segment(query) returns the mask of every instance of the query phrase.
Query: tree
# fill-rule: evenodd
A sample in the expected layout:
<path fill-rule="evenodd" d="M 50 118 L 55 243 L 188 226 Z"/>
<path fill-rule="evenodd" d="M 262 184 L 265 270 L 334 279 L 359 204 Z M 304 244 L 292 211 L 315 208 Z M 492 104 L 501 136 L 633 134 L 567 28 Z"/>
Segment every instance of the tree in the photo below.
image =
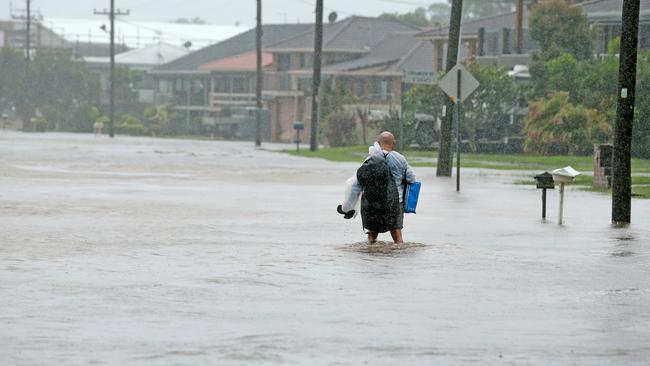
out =
<path fill-rule="evenodd" d="M 346 146 L 358 143 L 355 118 L 352 114 L 345 111 L 344 105 L 357 104 L 360 102 L 359 98 L 353 95 L 348 91 L 341 87 L 334 87 L 327 85 L 324 89 L 321 104 L 321 112 L 323 123 L 324 134 L 327 139 L 330 146 Z"/>
<path fill-rule="evenodd" d="M 545 61 L 559 57 L 563 53 L 569 53 L 578 60 L 586 60 L 592 57 L 592 46 L 593 34 L 589 27 L 588 19 L 583 13 L 581 8 L 572 6 L 563 0 L 550 0 L 537 3 L 532 6 L 529 18 L 529 25 L 531 36 L 539 45 L 541 49 L 541 60 Z"/>
<path fill-rule="evenodd" d="M 506 69 L 481 66 L 477 61 L 468 65 L 468 70 L 481 84 L 463 104 L 465 115 L 462 126 L 462 134 L 466 136 L 472 151 L 477 151 L 477 139 L 495 140 L 500 139 L 508 135 L 507 127 L 509 118 L 508 114 L 517 102 L 518 92 L 512 77 L 508 75 Z"/>
<path fill-rule="evenodd" d="M 430 21 L 427 15 L 427 9 L 420 7 L 411 12 L 405 13 L 406 14 L 390 13 L 384 13 L 380 15 L 380 18 L 391 19 L 397 20 L 402 22 L 408 24 L 418 27 L 426 27 L 431 25 Z"/>
<path fill-rule="evenodd" d="M 610 140 L 613 132 L 611 122 L 606 121 L 596 109 L 588 109 L 581 105 L 571 103 L 568 92 L 557 92 L 529 103 L 529 113 L 525 121 L 524 130 L 524 152 L 545 155 L 585 155 L 593 152 L 593 143 L 604 143 Z"/>
<path fill-rule="evenodd" d="M 36 55 L 33 62 L 33 75 L 39 85 L 47 85 L 47 87 L 37 89 L 35 100 L 41 113 L 47 122 L 49 130 L 77 131 L 70 124 L 73 115 L 80 109 L 84 109 L 91 105 L 95 105 L 98 100 L 98 84 L 84 63 L 73 61 L 71 51 L 59 49 L 41 49 Z M 96 117 L 90 114 L 89 126 Z"/>
<path fill-rule="evenodd" d="M 36 110 L 34 101 L 35 99 L 33 84 L 34 86 L 33 64 L 25 62 L 24 54 L 20 51 L 9 47 L 4 47 L 0 53 L 0 94 L 1 103 L 8 107 L 14 107 L 17 115 L 23 121 L 23 131 L 32 131 L 33 127 L 31 122 Z"/>

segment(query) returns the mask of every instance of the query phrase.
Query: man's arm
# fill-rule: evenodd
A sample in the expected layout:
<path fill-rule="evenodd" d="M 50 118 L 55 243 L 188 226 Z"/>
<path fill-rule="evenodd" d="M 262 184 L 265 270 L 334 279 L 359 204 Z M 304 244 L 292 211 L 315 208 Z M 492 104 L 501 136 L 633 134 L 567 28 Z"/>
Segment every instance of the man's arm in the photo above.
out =
<path fill-rule="evenodd" d="M 412 183 L 416 182 L 416 177 L 413 171 L 407 162 L 406 169 L 406 180 L 408 183 Z"/>

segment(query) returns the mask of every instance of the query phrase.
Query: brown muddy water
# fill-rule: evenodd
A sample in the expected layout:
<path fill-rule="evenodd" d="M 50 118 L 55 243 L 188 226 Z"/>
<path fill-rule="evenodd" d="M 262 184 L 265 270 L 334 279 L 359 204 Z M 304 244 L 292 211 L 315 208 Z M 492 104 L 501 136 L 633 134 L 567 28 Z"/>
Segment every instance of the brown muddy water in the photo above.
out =
<path fill-rule="evenodd" d="M 556 225 L 557 191 L 549 192 L 549 221 L 540 221 L 540 192 L 531 187 L 509 184 L 538 172 L 521 173 L 465 170 L 461 194 L 455 194 L 455 180 L 436 178 L 433 168 L 415 169 L 424 186 L 417 214 L 405 217 L 405 246 L 395 249 L 384 234 L 374 246 L 365 245 L 359 218 L 344 221 L 335 209 L 343 195 L 343 181 L 355 172 L 357 164 L 337 163 L 287 156 L 273 151 L 283 146 L 264 144 L 265 150 L 254 150 L 251 143 L 165 140 L 119 137 L 114 140 L 86 135 L 56 134 L 26 134 L 0 130 L 0 365 L 360 365 L 504 364 L 509 365 L 648 365 L 650 350 L 650 201 L 633 201 L 633 226 L 613 229 L 609 224 L 611 200 L 605 195 L 568 189 L 563 226 Z"/>

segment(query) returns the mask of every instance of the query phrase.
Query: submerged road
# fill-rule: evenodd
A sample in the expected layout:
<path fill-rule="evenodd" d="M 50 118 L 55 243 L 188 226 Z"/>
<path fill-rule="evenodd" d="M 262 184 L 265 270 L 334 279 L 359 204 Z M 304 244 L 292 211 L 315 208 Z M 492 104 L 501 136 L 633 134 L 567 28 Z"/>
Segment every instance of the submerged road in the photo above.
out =
<path fill-rule="evenodd" d="M 336 365 L 448 365 L 483 364 L 514 365 L 648 365 L 650 350 L 650 201 L 633 200 L 633 226 L 619 230 L 609 226 L 611 199 L 604 195 L 567 189 L 563 227 L 556 224 L 557 191 L 549 192 L 549 222 L 540 221 L 540 192 L 531 187 L 509 184 L 521 173 L 465 170 L 461 194 L 455 194 L 455 180 L 436 178 L 433 168 L 415 169 L 423 184 L 418 214 L 405 217 L 405 249 L 393 250 L 386 243 L 371 247 L 364 245 L 360 217 L 346 222 L 334 209 L 343 196 L 343 183 L 359 165 L 293 157 L 271 151 L 279 146 L 265 144 L 266 150 L 253 150 L 252 143 L 193 141 L 119 137 L 114 140 L 90 135 L 56 134 L 28 134 L 0 131 L 0 365 L 236 365 L 255 364 Z"/>

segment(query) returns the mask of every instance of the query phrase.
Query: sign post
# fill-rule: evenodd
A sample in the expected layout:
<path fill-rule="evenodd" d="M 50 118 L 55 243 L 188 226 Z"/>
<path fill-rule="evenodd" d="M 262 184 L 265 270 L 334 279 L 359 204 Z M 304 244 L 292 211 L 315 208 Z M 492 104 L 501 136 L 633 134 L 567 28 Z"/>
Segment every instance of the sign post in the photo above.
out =
<path fill-rule="evenodd" d="M 477 89 L 480 84 L 473 76 L 470 72 L 465 69 L 461 64 L 457 64 L 445 75 L 439 80 L 438 85 L 455 103 L 456 119 L 456 136 L 457 180 L 456 184 L 457 192 L 460 192 L 460 154 L 461 144 L 462 106 L 462 101 L 466 99 Z"/>

